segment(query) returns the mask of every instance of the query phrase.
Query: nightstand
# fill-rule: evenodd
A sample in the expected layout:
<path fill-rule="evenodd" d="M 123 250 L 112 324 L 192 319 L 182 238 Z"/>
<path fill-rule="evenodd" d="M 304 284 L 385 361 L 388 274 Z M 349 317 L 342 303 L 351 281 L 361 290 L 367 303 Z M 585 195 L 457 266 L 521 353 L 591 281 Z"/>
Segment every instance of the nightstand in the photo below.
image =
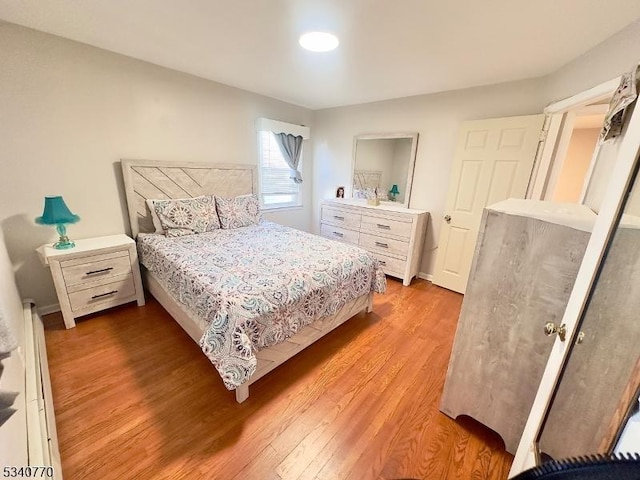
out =
<path fill-rule="evenodd" d="M 135 242 L 128 236 L 120 234 L 79 240 L 75 240 L 76 247 L 66 250 L 55 250 L 50 243 L 36 249 L 42 262 L 50 267 L 65 325 L 67 329 L 75 327 L 75 318 L 133 301 L 142 306 L 145 302 L 141 279 Z"/>

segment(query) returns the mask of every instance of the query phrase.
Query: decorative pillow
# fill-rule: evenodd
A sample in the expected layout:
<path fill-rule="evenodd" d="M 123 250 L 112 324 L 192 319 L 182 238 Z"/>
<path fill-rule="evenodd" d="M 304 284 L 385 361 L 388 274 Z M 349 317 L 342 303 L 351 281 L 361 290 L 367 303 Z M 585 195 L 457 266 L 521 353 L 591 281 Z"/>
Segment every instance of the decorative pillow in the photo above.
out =
<path fill-rule="evenodd" d="M 220 223 L 216 211 L 215 200 L 213 196 L 201 196 L 201 197 L 165 200 L 154 200 L 153 205 L 162 227 L 168 237 L 174 237 L 206 232 L 215 230 L 220 228 Z"/>
<path fill-rule="evenodd" d="M 160 221 L 158 215 L 155 210 L 155 206 L 154 202 L 161 201 L 160 199 L 147 199 L 146 202 L 148 208 L 150 212 L 153 223 L 154 229 L 155 229 L 155 233 L 164 234 L 164 230 Z"/>
<path fill-rule="evenodd" d="M 215 202 L 222 229 L 230 229 L 243 227 L 259 223 L 262 219 L 260 209 L 258 198 L 255 194 L 239 196 L 234 198 L 226 198 L 216 197 Z"/>

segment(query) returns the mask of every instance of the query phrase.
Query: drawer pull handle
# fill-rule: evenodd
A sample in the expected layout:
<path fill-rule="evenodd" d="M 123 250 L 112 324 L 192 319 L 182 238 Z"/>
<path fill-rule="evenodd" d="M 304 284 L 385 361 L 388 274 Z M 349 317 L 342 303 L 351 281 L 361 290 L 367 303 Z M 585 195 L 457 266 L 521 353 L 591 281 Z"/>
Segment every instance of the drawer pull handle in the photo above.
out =
<path fill-rule="evenodd" d="M 342 237 L 344 236 L 344 234 L 339 232 L 333 231 L 333 233 L 335 236 Z"/>
<path fill-rule="evenodd" d="M 385 266 L 386 266 L 386 261 L 379 260 L 380 265 Z"/>
<path fill-rule="evenodd" d="M 96 299 L 102 297 L 109 296 L 118 293 L 117 289 L 109 292 L 101 294 L 97 294 L 92 296 L 91 299 Z"/>
<path fill-rule="evenodd" d="M 375 244 L 376 246 L 384 248 L 389 248 L 389 245 L 386 243 L 376 241 Z"/>
<path fill-rule="evenodd" d="M 113 267 L 110 267 L 101 269 L 97 270 L 91 271 L 86 272 L 86 275 L 92 275 L 101 273 L 105 273 L 109 271 L 113 270 Z"/>
<path fill-rule="evenodd" d="M 344 217 L 342 216 L 340 216 L 334 215 L 333 218 L 340 221 L 344 221 Z"/>
<path fill-rule="evenodd" d="M 388 225 L 381 224 L 377 224 L 377 227 L 381 229 L 388 230 L 390 230 L 391 227 Z"/>

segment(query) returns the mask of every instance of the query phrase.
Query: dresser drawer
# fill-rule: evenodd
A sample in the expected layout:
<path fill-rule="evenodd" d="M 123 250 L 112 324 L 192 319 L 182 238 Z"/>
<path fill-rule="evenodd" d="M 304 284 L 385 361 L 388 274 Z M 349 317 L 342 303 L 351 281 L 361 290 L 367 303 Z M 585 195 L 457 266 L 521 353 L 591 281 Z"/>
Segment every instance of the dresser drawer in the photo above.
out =
<path fill-rule="evenodd" d="M 65 284 L 69 286 L 102 280 L 103 281 L 115 277 L 127 274 L 131 272 L 131 265 L 128 251 L 122 251 L 113 253 L 60 262 Z"/>
<path fill-rule="evenodd" d="M 361 222 L 361 215 L 356 213 L 348 212 L 324 206 L 322 209 L 322 221 L 338 225 L 342 225 L 359 231 Z"/>
<path fill-rule="evenodd" d="M 116 281 L 74 292 L 69 294 L 69 299 L 72 311 L 77 311 L 93 307 L 103 302 L 113 302 L 133 296 L 136 294 L 133 276 L 132 274 L 128 274 L 116 280 Z"/>
<path fill-rule="evenodd" d="M 390 274 L 396 276 L 402 277 L 404 274 L 406 264 L 406 260 L 402 260 L 384 255 L 376 252 L 372 252 L 372 254 L 380 263 L 383 269 L 386 274 Z"/>
<path fill-rule="evenodd" d="M 321 235 L 324 237 L 353 244 L 358 246 L 359 238 L 359 232 L 331 225 L 323 224 L 321 226 Z"/>
<path fill-rule="evenodd" d="M 359 239 L 359 246 L 373 252 L 400 256 L 404 259 L 406 259 L 408 252 L 408 242 L 386 238 L 361 232 Z"/>
<path fill-rule="evenodd" d="M 371 216 L 363 215 L 361 219 L 361 230 L 379 234 L 384 236 L 389 235 L 406 238 L 407 240 L 410 238 L 412 229 L 412 221 L 402 221 L 394 220 Z"/>

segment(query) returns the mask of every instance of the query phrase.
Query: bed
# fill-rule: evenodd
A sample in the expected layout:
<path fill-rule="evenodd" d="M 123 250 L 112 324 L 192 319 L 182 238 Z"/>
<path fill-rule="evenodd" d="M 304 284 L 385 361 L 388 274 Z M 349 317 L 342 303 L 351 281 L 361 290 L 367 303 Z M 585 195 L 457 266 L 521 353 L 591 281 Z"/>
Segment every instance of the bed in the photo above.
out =
<path fill-rule="evenodd" d="M 248 398 L 250 385 L 323 336 L 361 311 L 371 312 L 374 292 L 383 292 L 386 286 L 384 274 L 376 260 L 364 250 L 266 221 L 236 229 L 223 229 L 175 238 L 156 234 L 147 200 L 189 198 L 211 195 L 226 198 L 257 193 L 257 169 L 254 165 L 122 160 L 122 169 L 132 234 L 137 240 L 144 282 L 148 290 L 201 348 L 219 372 L 226 387 L 234 391 L 239 404 Z"/>

